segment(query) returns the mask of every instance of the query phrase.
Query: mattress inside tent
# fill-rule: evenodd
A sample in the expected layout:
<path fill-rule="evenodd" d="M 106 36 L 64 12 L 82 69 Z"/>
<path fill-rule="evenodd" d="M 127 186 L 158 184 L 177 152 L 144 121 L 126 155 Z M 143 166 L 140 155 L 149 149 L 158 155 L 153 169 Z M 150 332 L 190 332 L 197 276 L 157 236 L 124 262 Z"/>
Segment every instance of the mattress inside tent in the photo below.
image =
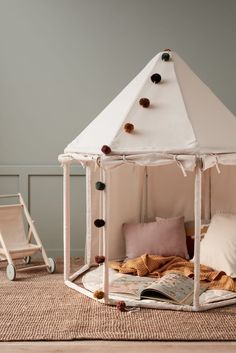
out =
<path fill-rule="evenodd" d="M 209 289 L 200 295 L 200 305 L 206 305 L 212 303 L 223 302 L 227 305 L 227 301 L 231 299 L 236 298 L 236 292 L 224 290 Z M 101 290 L 103 283 L 103 265 L 101 265 L 92 269 L 88 272 L 82 277 L 82 283 L 85 288 L 93 293 L 97 290 Z M 121 300 L 125 301 L 128 306 L 141 306 L 153 308 L 161 308 L 165 309 L 167 302 L 160 302 L 160 301 L 144 299 L 140 300 L 134 299 L 127 295 L 119 293 L 110 293 L 109 295 L 110 299 L 117 300 L 117 301 Z M 121 274 L 115 270 L 109 268 L 109 282 L 110 284 L 116 279 L 122 276 L 134 277 L 135 276 Z M 171 308 L 176 310 L 180 310 L 183 306 L 178 304 L 168 304 Z M 136 276 L 137 281 L 147 280 L 147 277 L 140 277 Z"/>

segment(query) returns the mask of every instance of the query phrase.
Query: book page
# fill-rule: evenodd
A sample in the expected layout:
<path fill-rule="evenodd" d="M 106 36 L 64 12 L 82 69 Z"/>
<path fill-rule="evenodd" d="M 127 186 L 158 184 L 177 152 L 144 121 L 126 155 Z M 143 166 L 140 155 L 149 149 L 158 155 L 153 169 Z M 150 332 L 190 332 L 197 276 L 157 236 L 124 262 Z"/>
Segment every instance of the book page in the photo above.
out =
<path fill-rule="evenodd" d="M 111 282 L 109 288 L 110 293 L 121 293 L 131 295 L 132 297 L 140 299 L 140 293 L 141 293 L 143 289 L 148 287 L 155 282 L 156 282 L 156 279 L 154 279 L 147 277 L 141 277 L 129 275 L 124 275 L 120 277 Z"/>
<path fill-rule="evenodd" d="M 193 279 L 187 277 L 177 273 L 169 273 L 167 274 L 157 281 L 153 283 L 145 290 L 141 293 L 141 295 L 148 296 L 148 292 L 149 290 L 154 292 L 156 291 L 177 302 L 177 303 L 181 303 L 190 296 L 193 292 L 194 287 L 194 283 Z M 155 297 L 154 293 L 150 294 L 153 298 Z M 158 300 L 158 295 L 157 293 L 156 297 Z"/>
<path fill-rule="evenodd" d="M 169 273 L 158 279 L 155 278 L 134 276 L 125 274 L 114 280 L 110 283 L 109 288 L 110 293 L 123 295 L 132 297 L 134 299 L 150 299 L 159 301 L 163 301 L 190 305 L 192 304 L 194 287 L 194 280 L 183 275 L 178 273 Z M 200 293 L 201 293 L 207 289 L 207 286 L 201 286 Z"/>

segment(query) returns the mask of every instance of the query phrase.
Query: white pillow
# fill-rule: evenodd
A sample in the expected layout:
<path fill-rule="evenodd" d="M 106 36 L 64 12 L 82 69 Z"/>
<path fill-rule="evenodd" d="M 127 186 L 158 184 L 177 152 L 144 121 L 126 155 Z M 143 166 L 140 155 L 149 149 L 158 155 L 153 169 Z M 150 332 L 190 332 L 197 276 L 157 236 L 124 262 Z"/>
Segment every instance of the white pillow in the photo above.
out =
<path fill-rule="evenodd" d="M 236 276 L 236 215 L 219 213 L 221 214 L 215 214 L 212 218 L 210 225 L 204 238 L 200 244 L 200 263 L 208 266 L 216 270 L 222 270 L 228 275 L 235 278 Z"/>

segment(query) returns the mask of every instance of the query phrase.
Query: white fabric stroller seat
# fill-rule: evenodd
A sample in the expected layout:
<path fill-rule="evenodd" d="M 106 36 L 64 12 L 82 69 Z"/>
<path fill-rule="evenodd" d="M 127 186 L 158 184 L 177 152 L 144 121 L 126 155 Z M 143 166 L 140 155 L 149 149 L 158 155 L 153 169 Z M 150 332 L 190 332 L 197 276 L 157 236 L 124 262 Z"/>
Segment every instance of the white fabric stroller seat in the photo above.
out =
<path fill-rule="evenodd" d="M 27 264 L 29 264 L 31 260 L 31 256 L 37 252 L 41 252 L 45 263 L 44 265 L 34 266 L 34 268 L 47 268 L 50 273 L 55 272 L 55 261 L 47 256 L 37 232 L 21 195 L 17 194 L 18 195 L 6 195 L 0 196 L 1 198 L 10 197 L 19 197 L 20 203 L 17 204 L 5 205 L 0 206 L 0 260 L 8 260 L 7 275 L 10 280 L 14 280 L 16 276 L 16 268 L 12 261 L 16 259 L 24 259 Z M 29 225 L 28 237 L 26 234 L 24 222 L 24 215 Z M 31 243 L 32 235 L 36 243 Z M 29 267 L 24 267 L 19 270 L 29 269 Z"/>
<path fill-rule="evenodd" d="M 22 258 L 21 252 L 22 253 L 24 253 L 24 257 L 33 255 L 35 252 L 41 249 L 41 246 L 38 246 L 34 244 L 28 244 L 26 249 L 26 247 L 23 247 L 17 246 L 13 249 L 9 249 L 9 251 L 13 259 Z M 5 252 L 3 248 L 0 248 L 0 256 L 2 260 L 6 259 Z"/>
<path fill-rule="evenodd" d="M 12 256 L 12 258 L 21 258 L 23 254 L 23 256 L 29 256 L 41 249 L 41 246 L 33 244 L 27 243 L 27 238 L 25 233 L 25 229 L 23 221 L 23 205 L 18 204 L 20 205 L 0 206 L 0 231 L 4 239 L 5 245 Z M 0 248 L 0 255 L 6 258 L 5 251 L 3 248 Z"/>

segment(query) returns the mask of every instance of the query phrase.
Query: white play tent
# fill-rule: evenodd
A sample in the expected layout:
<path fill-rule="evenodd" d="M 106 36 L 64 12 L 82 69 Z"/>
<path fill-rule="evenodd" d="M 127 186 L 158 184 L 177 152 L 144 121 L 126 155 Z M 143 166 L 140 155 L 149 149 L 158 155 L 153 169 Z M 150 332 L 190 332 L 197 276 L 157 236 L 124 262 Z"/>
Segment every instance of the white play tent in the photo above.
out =
<path fill-rule="evenodd" d="M 91 297 L 94 294 L 74 283 L 75 279 L 94 265 L 96 254 L 105 256 L 103 277 L 104 303 L 115 304 L 109 293 L 109 281 L 108 260 L 123 259 L 126 253 L 121 228 L 124 222 L 140 222 L 154 220 L 155 216 L 168 217 L 184 215 L 186 221 L 195 221 L 195 266 L 194 305 L 180 307 L 170 304 L 152 304 L 141 301 L 138 305 L 147 307 L 180 309 L 185 310 L 204 310 L 226 304 L 219 303 L 200 305 L 199 300 L 200 236 L 202 220 L 210 220 L 212 215 L 219 210 L 236 213 L 236 191 L 234 177 L 236 170 L 236 120 L 234 116 L 211 91 L 190 69 L 178 55 L 168 49 L 156 55 L 145 67 L 75 140 L 70 143 L 59 157 L 64 169 L 64 276 L 65 284 Z M 74 274 L 70 275 L 70 167 L 73 162 L 81 163 L 86 169 L 87 193 L 87 227 L 85 257 L 85 265 Z M 236 298 L 226 303 L 235 303 Z M 94 225 L 95 219 L 99 228 Z"/>

